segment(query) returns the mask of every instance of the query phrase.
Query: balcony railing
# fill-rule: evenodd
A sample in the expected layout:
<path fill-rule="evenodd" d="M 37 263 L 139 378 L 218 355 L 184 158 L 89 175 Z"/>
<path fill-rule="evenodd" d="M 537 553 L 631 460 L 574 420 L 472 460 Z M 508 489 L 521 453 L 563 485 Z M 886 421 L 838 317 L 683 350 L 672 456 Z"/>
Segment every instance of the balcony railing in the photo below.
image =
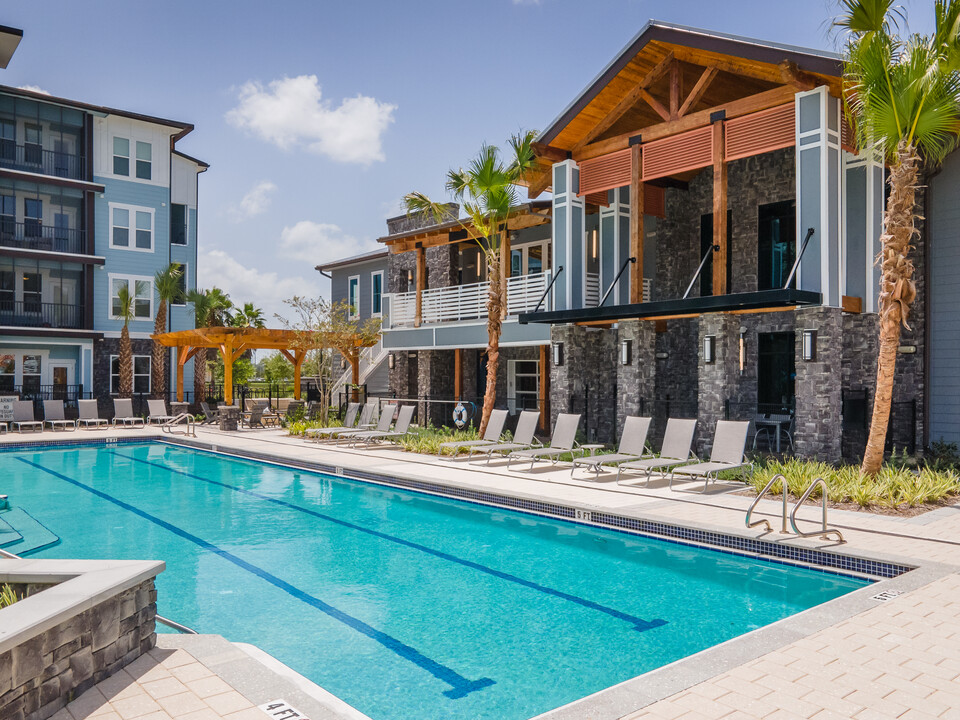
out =
<path fill-rule="evenodd" d="M 422 294 L 422 323 L 427 324 L 481 319 L 486 317 L 489 286 L 488 282 L 477 283 L 425 290 Z M 529 312 L 535 309 L 549 283 L 550 272 L 508 278 L 507 284 L 507 308 L 509 316 L 523 312 Z M 390 294 L 389 317 L 391 326 L 414 326 L 416 307 L 416 292 Z"/>
<path fill-rule="evenodd" d="M 80 305 L 35 302 L 30 300 L 22 301 L 0 300 L 0 326 L 33 327 L 67 329 L 82 329 L 84 325 L 84 306 Z"/>
<path fill-rule="evenodd" d="M 36 144 L 30 144 L 18 145 L 9 140 L 0 140 L 0 167 L 70 179 L 81 180 L 85 178 L 85 158 L 81 155 L 57 151 L 47 150 Z"/>
<path fill-rule="evenodd" d="M 79 254 L 83 254 L 87 252 L 85 231 L 76 229 L 44 225 L 38 221 L 29 219 L 25 222 L 16 222 L 0 217 L 0 246 L 27 249 Z"/>

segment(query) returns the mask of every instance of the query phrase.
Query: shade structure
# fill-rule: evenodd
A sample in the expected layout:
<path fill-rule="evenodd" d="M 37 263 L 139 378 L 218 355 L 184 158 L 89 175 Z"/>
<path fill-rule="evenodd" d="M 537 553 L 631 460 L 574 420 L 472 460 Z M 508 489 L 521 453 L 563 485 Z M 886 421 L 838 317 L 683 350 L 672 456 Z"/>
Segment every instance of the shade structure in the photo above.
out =
<path fill-rule="evenodd" d="M 376 340 L 352 333 L 330 333 L 303 331 L 285 329 L 210 327 L 150 335 L 153 340 L 163 346 L 177 348 L 177 369 L 176 384 L 178 401 L 183 401 L 183 366 L 202 348 L 214 348 L 221 353 L 224 363 L 224 401 L 231 405 L 233 400 L 232 364 L 244 351 L 256 349 L 276 349 L 294 365 L 294 392 L 297 399 L 301 398 L 301 368 L 307 352 L 312 349 L 335 348 L 349 359 L 354 373 L 354 383 L 358 382 L 359 366 L 358 361 L 360 349 L 374 345 Z"/>

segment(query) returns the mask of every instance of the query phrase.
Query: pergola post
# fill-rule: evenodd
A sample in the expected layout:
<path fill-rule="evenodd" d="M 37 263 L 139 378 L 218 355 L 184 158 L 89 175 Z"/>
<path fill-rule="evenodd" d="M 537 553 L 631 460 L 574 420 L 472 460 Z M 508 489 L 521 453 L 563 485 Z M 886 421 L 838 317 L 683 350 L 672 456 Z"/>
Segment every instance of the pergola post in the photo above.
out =
<path fill-rule="evenodd" d="M 416 285 L 415 308 L 415 319 L 414 323 L 415 327 L 419 327 L 422 322 L 422 298 L 423 292 L 426 286 L 426 265 L 425 250 L 421 243 L 416 246 Z"/>
<path fill-rule="evenodd" d="M 224 401 L 228 406 L 233 404 L 232 370 L 233 358 L 233 349 L 229 343 L 220 344 L 220 350 L 223 358 L 224 366 Z"/>
<path fill-rule="evenodd" d="M 301 388 L 302 366 L 306 357 L 307 349 L 296 349 L 293 354 L 289 350 L 281 349 L 278 351 L 293 365 L 294 373 L 294 395 L 296 400 L 301 400 Z"/>
<path fill-rule="evenodd" d="M 642 181 L 642 166 L 641 145 L 635 144 L 631 148 L 630 216 L 629 220 L 630 234 L 629 242 L 630 256 L 636 259 L 629 269 L 629 301 L 632 304 L 643 302 L 643 276 L 644 216 L 644 185 Z"/>

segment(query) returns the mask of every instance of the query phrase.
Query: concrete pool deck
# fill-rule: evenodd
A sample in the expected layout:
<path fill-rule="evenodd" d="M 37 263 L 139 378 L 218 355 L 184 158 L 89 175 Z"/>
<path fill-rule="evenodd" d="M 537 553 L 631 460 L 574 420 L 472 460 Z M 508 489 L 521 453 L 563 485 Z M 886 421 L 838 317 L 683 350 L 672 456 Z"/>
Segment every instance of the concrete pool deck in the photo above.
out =
<path fill-rule="evenodd" d="M 669 491 L 664 481 L 654 481 L 649 488 L 616 486 L 613 472 L 597 481 L 579 479 L 589 475 L 582 470 L 571 480 L 569 468 L 526 464 L 507 470 L 503 462 L 476 463 L 416 455 L 388 448 L 358 449 L 320 446 L 270 430 L 229 433 L 201 426 L 195 443 L 231 452 L 269 456 L 281 462 L 321 464 L 351 472 L 397 477 L 581 509 L 585 512 L 607 513 L 855 556 L 872 557 L 920 568 L 883 584 L 902 593 L 884 601 L 872 598 L 879 588 L 859 590 L 822 608 L 816 608 L 541 716 L 545 718 L 648 718 L 652 720 L 712 718 L 960 718 L 960 505 L 948 506 L 910 518 L 831 510 L 830 523 L 843 529 L 846 545 L 744 529 L 743 518 L 751 498 L 712 490 L 706 494 Z M 171 439 L 154 429 L 1 436 L 0 443 L 133 437 Z M 763 500 L 755 517 L 766 517 L 779 528 L 779 501 Z M 810 506 L 800 512 L 805 528 L 812 529 L 820 509 Z M 699 490 L 702 484 L 685 484 L 680 489 Z M 240 679 L 234 689 L 245 692 Z M 214 718 L 208 714 L 191 720 Z"/>

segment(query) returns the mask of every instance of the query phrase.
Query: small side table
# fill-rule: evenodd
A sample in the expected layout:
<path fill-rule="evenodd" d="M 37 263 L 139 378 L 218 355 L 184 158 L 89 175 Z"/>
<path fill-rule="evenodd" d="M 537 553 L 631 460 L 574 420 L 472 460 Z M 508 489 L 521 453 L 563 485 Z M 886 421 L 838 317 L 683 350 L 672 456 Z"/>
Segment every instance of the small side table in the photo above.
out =
<path fill-rule="evenodd" d="M 590 456 L 595 455 L 597 450 L 603 449 L 606 446 L 603 444 L 585 444 L 580 446 L 583 451 L 590 450 Z M 587 453 L 584 451 L 584 455 Z"/>

